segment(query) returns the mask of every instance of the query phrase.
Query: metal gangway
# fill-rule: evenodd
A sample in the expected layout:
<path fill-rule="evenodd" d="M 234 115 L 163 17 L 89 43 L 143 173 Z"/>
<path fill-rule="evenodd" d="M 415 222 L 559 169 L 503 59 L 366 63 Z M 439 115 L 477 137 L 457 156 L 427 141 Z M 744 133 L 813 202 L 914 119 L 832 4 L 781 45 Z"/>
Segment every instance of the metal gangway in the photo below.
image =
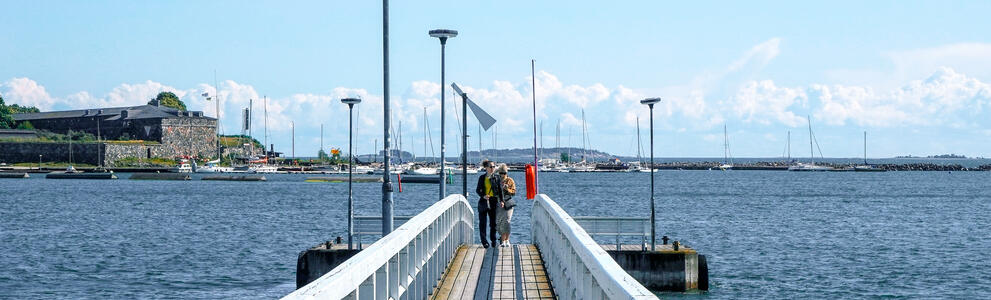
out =
<path fill-rule="evenodd" d="M 494 247 L 486 249 L 473 243 L 475 214 L 469 202 L 461 195 L 451 195 L 436 203 L 319 278 L 287 295 L 283 299 L 553 299 L 656 299 L 655 295 L 627 273 L 571 216 L 546 195 L 539 194 L 533 203 L 531 220 L 532 244 L 508 248 Z M 622 222 L 617 222 L 616 230 L 606 230 L 618 235 Z"/>

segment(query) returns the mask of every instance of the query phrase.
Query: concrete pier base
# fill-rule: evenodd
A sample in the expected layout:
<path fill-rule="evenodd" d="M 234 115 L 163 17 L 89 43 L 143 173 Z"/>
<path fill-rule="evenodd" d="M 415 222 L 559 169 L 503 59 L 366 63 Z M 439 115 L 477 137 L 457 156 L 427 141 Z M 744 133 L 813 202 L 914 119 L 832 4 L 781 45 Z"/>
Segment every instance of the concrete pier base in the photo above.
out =
<path fill-rule="evenodd" d="M 674 250 L 673 245 L 657 245 L 657 251 L 642 251 L 642 245 L 621 245 L 618 250 L 616 245 L 601 245 L 618 264 L 648 289 L 655 292 L 664 291 L 682 292 L 695 290 L 704 291 L 708 290 L 708 273 L 707 262 L 704 255 L 698 254 L 695 250 L 682 245 L 678 250 Z"/>
<path fill-rule="evenodd" d="M 300 253 L 297 260 L 296 281 L 296 289 L 300 288 L 313 281 L 330 271 L 360 251 L 356 249 L 351 250 L 347 249 L 347 243 L 343 244 L 332 244 L 329 249 L 327 244 L 322 244 L 306 250 Z"/>

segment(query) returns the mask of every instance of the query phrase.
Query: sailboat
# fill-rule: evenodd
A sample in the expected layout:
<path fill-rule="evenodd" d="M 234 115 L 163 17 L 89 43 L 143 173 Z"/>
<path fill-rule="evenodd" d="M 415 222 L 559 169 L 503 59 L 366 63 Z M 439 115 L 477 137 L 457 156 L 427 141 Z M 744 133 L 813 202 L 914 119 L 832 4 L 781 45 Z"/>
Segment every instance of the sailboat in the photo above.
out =
<path fill-rule="evenodd" d="M 638 163 L 635 169 L 639 172 L 649 173 L 652 172 L 657 172 L 657 170 L 653 168 L 653 166 L 644 167 L 644 163 L 642 159 L 642 144 L 639 123 L 639 117 L 637 117 L 637 155 Z"/>
<path fill-rule="evenodd" d="M 198 166 L 195 171 L 197 173 L 226 173 L 233 172 L 233 167 L 227 167 L 219 165 L 220 159 L 215 160 L 207 161 L 204 166 Z"/>
<path fill-rule="evenodd" d="M 422 164 L 414 164 L 412 168 L 407 171 L 408 174 L 421 175 L 436 175 L 439 173 L 439 169 L 428 165 L 427 161 L 425 159 Z M 423 139 L 424 143 L 424 156 L 426 158 L 428 139 L 433 139 L 428 136 L 429 130 L 429 124 L 427 123 L 426 112 L 426 107 L 424 107 L 424 135 Z"/>
<path fill-rule="evenodd" d="M 265 153 L 264 158 L 249 162 L 250 163 L 257 163 L 248 167 L 247 173 L 278 173 L 278 167 L 269 164 L 269 150 L 265 149 L 267 142 L 268 133 L 267 126 L 267 95 L 264 99 L 264 120 L 263 139 L 265 144 L 262 145 L 263 153 Z"/>
<path fill-rule="evenodd" d="M 727 127 L 724 123 L 724 160 L 723 164 L 719 166 L 719 169 L 725 171 L 733 168 L 733 164 L 730 160 L 729 154 L 730 152 L 728 144 L 728 136 Z"/>
<path fill-rule="evenodd" d="M 859 172 L 885 172 L 886 170 L 880 168 L 876 168 L 875 166 L 868 164 L 867 157 L 867 133 L 868 132 L 864 131 L 864 161 L 863 165 L 859 165 L 854 167 L 854 171 Z"/>
<path fill-rule="evenodd" d="M 582 157 L 581 161 L 572 165 L 569 171 L 574 172 L 591 172 L 595 170 L 595 166 L 593 162 L 591 165 L 587 162 L 586 157 L 591 155 L 590 147 L 587 147 L 586 144 L 588 144 L 588 138 L 587 127 L 585 119 L 584 109 L 581 110 L 582 120 Z"/>
<path fill-rule="evenodd" d="M 811 119 L 812 118 L 808 117 L 808 125 L 810 136 L 810 164 L 797 163 L 797 164 L 789 167 L 788 170 L 791 171 L 830 171 L 834 169 L 826 166 L 819 166 L 815 165 L 814 158 L 813 142 L 814 138 L 811 125 Z"/>

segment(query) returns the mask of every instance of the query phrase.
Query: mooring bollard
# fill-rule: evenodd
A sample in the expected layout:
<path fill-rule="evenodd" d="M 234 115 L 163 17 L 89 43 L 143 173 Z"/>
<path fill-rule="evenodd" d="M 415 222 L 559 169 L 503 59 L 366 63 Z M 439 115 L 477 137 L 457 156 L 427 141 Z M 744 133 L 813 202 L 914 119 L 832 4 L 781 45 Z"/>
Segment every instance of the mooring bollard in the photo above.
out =
<path fill-rule="evenodd" d="M 674 251 L 678 251 L 679 249 L 680 243 L 677 241 L 675 241 L 671 244 L 673 245 L 673 249 Z"/>
<path fill-rule="evenodd" d="M 667 245 L 669 240 L 670 239 L 666 236 L 662 236 L 662 241 L 663 245 Z"/>

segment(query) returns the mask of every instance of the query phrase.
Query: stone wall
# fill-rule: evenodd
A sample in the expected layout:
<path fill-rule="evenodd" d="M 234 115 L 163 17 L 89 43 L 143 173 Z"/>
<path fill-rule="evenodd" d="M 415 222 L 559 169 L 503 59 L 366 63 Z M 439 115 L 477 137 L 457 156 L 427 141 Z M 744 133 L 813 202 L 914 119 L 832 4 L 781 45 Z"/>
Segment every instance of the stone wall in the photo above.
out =
<path fill-rule="evenodd" d="M 217 141 L 216 131 L 217 125 L 216 119 L 206 118 L 170 118 L 161 120 L 161 143 L 163 148 L 164 157 L 172 157 L 188 155 L 190 156 L 211 157 L 215 157 L 217 153 L 216 145 Z"/>
<path fill-rule="evenodd" d="M 7 142 L 0 142 L 0 162 L 11 164 L 24 162 L 37 163 L 40 155 L 43 162 L 70 162 L 70 144 L 66 143 L 29 143 Z M 81 163 L 97 165 L 101 162 L 98 159 L 98 151 L 102 153 L 102 148 L 100 144 L 96 143 L 71 143 L 71 162 L 76 163 Z"/>
<path fill-rule="evenodd" d="M 112 166 L 119 160 L 130 157 L 142 159 L 147 158 L 174 158 L 173 153 L 168 153 L 162 145 L 151 144 L 72 143 L 72 162 L 96 165 L 100 164 L 99 156 L 102 155 L 104 166 Z M 0 142 L 0 162 L 11 164 L 24 162 L 37 163 L 40 155 L 43 162 L 70 162 L 68 143 L 44 143 L 38 142 L 34 143 Z"/>
<path fill-rule="evenodd" d="M 147 159 L 148 158 L 157 158 L 161 157 L 168 158 L 174 157 L 164 151 L 165 148 L 157 144 L 151 144 L 147 145 L 143 144 L 106 144 L 103 152 L 106 166 L 112 166 L 118 161 L 122 159 L 129 158 Z"/>

